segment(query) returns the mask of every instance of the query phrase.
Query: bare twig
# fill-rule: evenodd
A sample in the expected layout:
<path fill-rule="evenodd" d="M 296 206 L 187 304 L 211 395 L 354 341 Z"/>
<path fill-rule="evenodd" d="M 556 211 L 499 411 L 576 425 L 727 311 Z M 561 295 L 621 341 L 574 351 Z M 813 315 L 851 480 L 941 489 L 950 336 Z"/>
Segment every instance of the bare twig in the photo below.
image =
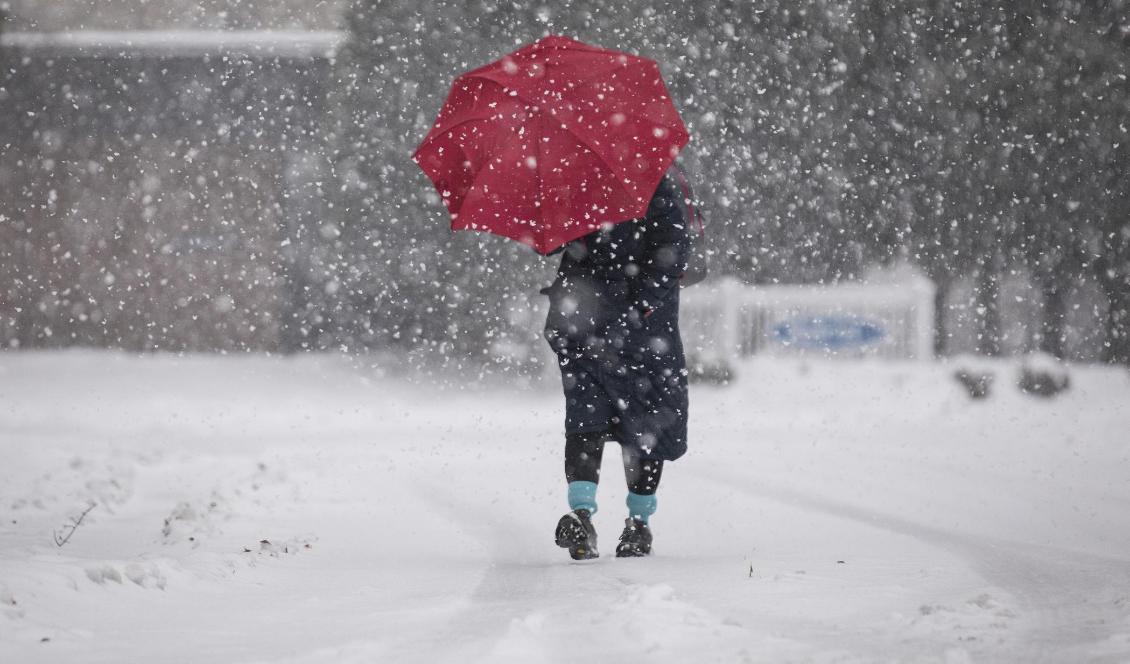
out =
<path fill-rule="evenodd" d="M 53 538 L 56 545 L 61 548 L 67 543 L 81 524 L 86 516 L 98 505 L 93 502 L 76 518 L 72 516 L 71 523 L 64 526 L 62 530 L 62 537 L 59 532 L 53 530 Z"/>

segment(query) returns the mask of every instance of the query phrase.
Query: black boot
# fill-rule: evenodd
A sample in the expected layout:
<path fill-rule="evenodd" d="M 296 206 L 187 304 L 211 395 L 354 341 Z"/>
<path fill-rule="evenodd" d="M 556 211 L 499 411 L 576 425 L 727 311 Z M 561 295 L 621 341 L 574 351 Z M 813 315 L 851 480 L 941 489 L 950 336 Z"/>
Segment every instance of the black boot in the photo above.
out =
<path fill-rule="evenodd" d="M 624 530 L 621 535 L 616 550 L 616 557 L 640 557 L 650 555 L 652 542 L 652 534 L 647 523 L 633 518 L 627 518 Z"/>
<path fill-rule="evenodd" d="M 580 509 L 562 515 L 557 525 L 555 535 L 557 545 L 563 548 L 568 548 L 571 556 L 574 560 L 585 560 L 597 558 L 599 554 L 597 548 L 597 536 L 588 510 Z"/>

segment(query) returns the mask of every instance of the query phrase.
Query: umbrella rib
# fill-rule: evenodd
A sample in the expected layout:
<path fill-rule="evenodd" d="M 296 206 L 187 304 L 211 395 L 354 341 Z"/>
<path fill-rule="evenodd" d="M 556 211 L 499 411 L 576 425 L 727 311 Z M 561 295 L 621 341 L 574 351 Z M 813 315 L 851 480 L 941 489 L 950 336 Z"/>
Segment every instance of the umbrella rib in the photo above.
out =
<path fill-rule="evenodd" d="M 439 138 L 466 124 L 474 122 L 489 122 L 490 118 L 488 117 L 477 116 L 463 119 L 427 137 L 417 148 L 413 154 L 418 155 L 424 148 Z"/>
<path fill-rule="evenodd" d="M 505 144 L 502 149 L 488 155 L 484 166 L 478 170 L 468 187 L 467 192 L 460 203 L 459 214 L 462 214 L 463 208 L 479 184 L 482 177 L 491 168 L 491 164 L 496 160 L 498 153 L 505 149 Z M 413 156 L 419 155 L 423 148 L 439 138 L 459 127 L 472 122 L 489 122 L 489 118 L 478 117 L 465 119 L 438 133 L 423 143 L 417 149 Z M 455 144 L 465 159 L 469 156 L 461 144 Z"/>
<path fill-rule="evenodd" d="M 471 194 L 476 192 L 476 189 L 479 185 L 484 174 L 491 170 L 494 162 L 498 157 L 497 154 L 490 154 L 483 167 L 478 170 L 468 187 L 467 192 L 464 196 L 459 209 L 459 214 L 462 214 L 463 207 L 471 197 Z M 460 145 L 460 149 L 465 158 L 467 156 L 466 152 Z M 480 196 L 483 194 L 478 192 Z"/>
<path fill-rule="evenodd" d="M 542 157 L 544 153 L 544 141 L 537 139 L 537 161 L 534 168 L 537 187 L 537 205 L 535 206 L 539 214 L 544 220 L 544 211 L 541 206 L 544 200 L 543 183 L 541 172 L 543 161 Z M 534 226 L 539 233 L 541 242 L 540 244 L 544 246 L 546 232 L 545 223 L 539 223 Z M 544 116 L 539 113 L 538 121 L 541 125 L 538 139 L 543 136 L 545 132 L 544 128 L 545 120 Z"/>

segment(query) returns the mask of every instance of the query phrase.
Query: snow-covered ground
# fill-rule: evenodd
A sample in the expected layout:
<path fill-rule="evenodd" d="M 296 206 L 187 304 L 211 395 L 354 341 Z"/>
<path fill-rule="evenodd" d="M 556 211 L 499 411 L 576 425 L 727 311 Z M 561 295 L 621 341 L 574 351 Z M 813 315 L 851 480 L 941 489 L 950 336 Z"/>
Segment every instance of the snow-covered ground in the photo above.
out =
<path fill-rule="evenodd" d="M 622 524 L 624 489 L 615 453 L 608 455 L 597 523 L 605 555 L 591 563 L 574 563 L 551 542 L 553 525 L 566 508 L 560 456 L 561 398 L 553 384 L 460 391 L 381 378 L 363 362 L 340 357 L 183 357 L 69 352 L 0 354 L 0 662 L 613 662 L 1130 661 L 1130 373 L 1112 368 L 1072 367 L 1072 390 L 1052 400 L 1026 396 L 1014 389 L 1016 363 L 999 362 L 992 398 L 970 402 L 947 364 L 759 360 L 742 366 L 734 386 L 692 388 L 691 453 L 664 472 L 653 558 L 618 560 L 609 555 Z M 90 505 L 95 505 L 61 549 L 51 541 Z"/>

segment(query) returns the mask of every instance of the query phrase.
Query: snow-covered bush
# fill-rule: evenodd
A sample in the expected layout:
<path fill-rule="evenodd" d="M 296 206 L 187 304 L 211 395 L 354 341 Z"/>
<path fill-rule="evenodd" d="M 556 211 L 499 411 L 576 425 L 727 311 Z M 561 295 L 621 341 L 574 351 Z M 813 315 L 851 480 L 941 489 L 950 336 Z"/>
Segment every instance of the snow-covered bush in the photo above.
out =
<path fill-rule="evenodd" d="M 962 368 L 955 371 L 954 376 L 965 388 L 972 399 L 982 399 L 989 396 L 990 390 L 994 377 L 993 373 L 981 369 L 973 368 Z"/>
<path fill-rule="evenodd" d="M 688 375 L 689 381 L 693 383 L 706 383 L 720 385 L 728 385 L 734 380 L 735 376 L 732 366 L 726 360 L 717 358 L 706 359 L 701 357 L 691 356 L 687 360 Z"/>
<path fill-rule="evenodd" d="M 1070 385 L 1070 376 L 1064 364 L 1052 356 L 1044 353 L 1034 353 L 1025 357 L 1021 365 L 1018 386 L 1023 393 L 1045 397 L 1051 397 L 1068 389 Z"/>

